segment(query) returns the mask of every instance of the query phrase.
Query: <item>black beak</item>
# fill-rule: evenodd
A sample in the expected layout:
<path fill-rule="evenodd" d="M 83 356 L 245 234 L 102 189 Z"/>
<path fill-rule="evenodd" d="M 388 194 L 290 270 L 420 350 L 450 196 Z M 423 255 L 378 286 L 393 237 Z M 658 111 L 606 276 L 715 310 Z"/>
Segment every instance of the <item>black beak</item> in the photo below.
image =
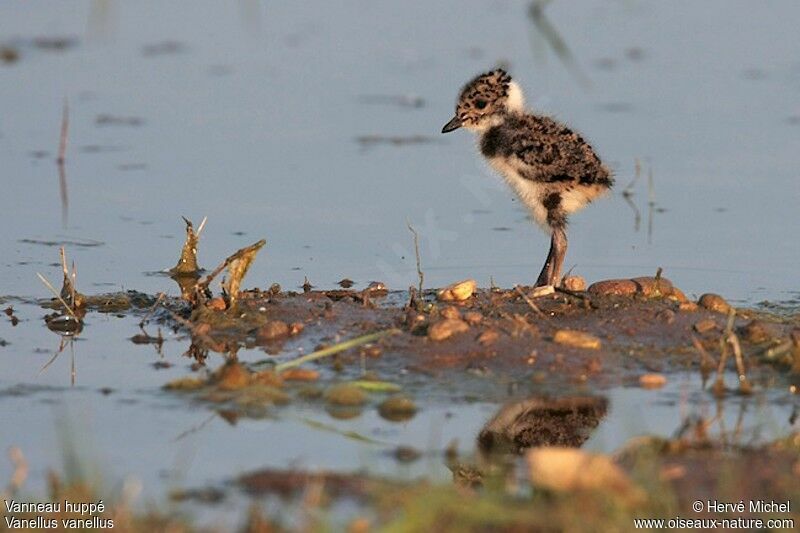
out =
<path fill-rule="evenodd" d="M 451 132 L 462 127 L 462 121 L 456 116 L 447 123 L 443 128 L 441 133 L 446 133 Z"/>

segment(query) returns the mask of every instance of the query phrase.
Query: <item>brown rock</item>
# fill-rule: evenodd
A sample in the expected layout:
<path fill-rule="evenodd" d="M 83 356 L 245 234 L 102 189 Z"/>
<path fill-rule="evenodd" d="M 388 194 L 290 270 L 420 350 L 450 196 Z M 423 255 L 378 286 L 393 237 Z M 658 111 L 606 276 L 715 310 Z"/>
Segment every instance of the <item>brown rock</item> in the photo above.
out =
<path fill-rule="evenodd" d="M 483 319 L 483 315 L 478 312 L 473 311 L 467 312 L 464 316 L 464 320 L 471 326 L 475 326 L 481 323 Z"/>
<path fill-rule="evenodd" d="M 300 322 L 295 322 L 289 325 L 289 335 L 291 336 L 295 336 L 300 334 L 304 329 L 304 324 Z"/>
<path fill-rule="evenodd" d="M 590 334 L 581 331 L 564 329 L 564 330 L 557 330 L 553 338 L 556 343 L 568 346 L 587 349 L 600 349 L 602 343 L 600 339 Z"/>
<path fill-rule="evenodd" d="M 668 294 L 668 298 L 676 301 L 680 303 L 688 303 L 688 299 L 682 291 L 676 287 L 672 287 L 672 290 L 670 294 Z"/>
<path fill-rule="evenodd" d="M 312 369 L 292 368 L 283 371 L 280 375 L 283 380 L 290 381 L 302 381 L 306 382 L 315 381 L 319 378 L 320 374 L 318 371 Z"/>
<path fill-rule="evenodd" d="M 588 289 L 589 293 L 597 295 L 610 296 L 633 296 L 637 291 L 637 285 L 632 280 L 624 279 L 617 279 L 613 280 L 606 280 L 593 283 Z"/>
<path fill-rule="evenodd" d="M 236 362 L 230 362 L 225 364 L 216 371 L 215 381 L 219 389 L 224 390 L 234 390 L 243 388 L 250 384 L 251 374 L 244 366 Z"/>
<path fill-rule="evenodd" d="M 460 319 L 444 319 L 428 327 L 428 338 L 434 341 L 442 341 L 452 336 L 452 335 L 465 332 L 469 330 L 469 325 L 464 321 Z"/>
<path fill-rule="evenodd" d="M 479 334 L 476 340 L 480 344 L 486 346 L 491 344 L 495 342 L 499 337 L 499 333 L 495 330 L 486 330 Z"/>
<path fill-rule="evenodd" d="M 751 343 L 761 343 L 770 340 L 774 335 L 768 326 L 762 322 L 757 320 L 754 320 L 738 329 L 739 333 L 743 339 Z"/>
<path fill-rule="evenodd" d="M 562 282 L 562 287 L 568 290 L 575 292 L 581 292 L 585 291 L 587 286 L 584 278 L 580 276 L 565 276 Z"/>
<path fill-rule="evenodd" d="M 215 297 L 210 300 L 206 303 L 206 307 L 213 310 L 220 311 L 224 311 L 226 308 L 226 304 L 223 298 L 219 297 Z"/>
<path fill-rule="evenodd" d="M 662 374 L 652 373 L 642 375 L 639 379 L 639 383 L 642 388 L 651 389 L 655 389 L 663 387 L 667 382 L 667 378 Z"/>
<path fill-rule="evenodd" d="M 662 297 L 672 294 L 673 290 L 673 285 L 668 279 L 661 277 L 662 278 L 650 277 L 638 277 L 631 280 L 637 285 L 637 292 L 649 298 Z"/>
<path fill-rule="evenodd" d="M 699 307 L 696 303 L 688 301 L 686 302 L 681 302 L 678 307 L 679 311 L 684 312 L 693 312 L 697 311 Z"/>
<path fill-rule="evenodd" d="M 707 293 L 702 295 L 698 301 L 698 305 L 708 310 L 728 315 L 732 308 L 725 299 L 716 294 L 711 293 Z"/>
<path fill-rule="evenodd" d="M 440 310 L 440 313 L 442 317 L 450 319 L 461 319 L 461 314 L 459 310 L 452 306 L 447 306 Z"/>
<path fill-rule="evenodd" d="M 325 393 L 325 399 L 331 404 L 342 406 L 360 406 L 367 402 L 367 395 L 360 387 L 350 384 L 340 384 L 330 387 Z"/>
<path fill-rule="evenodd" d="M 699 333 L 704 333 L 715 329 L 718 326 L 714 320 L 707 318 L 708 319 L 703 319 L 694 324 L 694 329 Z"/>
<path fill-rule="evenodd" d="M 396 395 L 385 400 L 379 405 L 378 409 L 380 416 L 388 420 L 395 421 L 402 421 L 410 419 L 415 415 L 417 408 L 412 399 L 403 395 Z"/>
<path fill-rule="evenodd" d="M 256 338 L 258 342 L 273 341 L 273 340 L 288 336 L 290 332 L 289 326 L 285 322 L 278 320 L 268 322 L 259 328 L 256 333 Z"/>
<path fill-rule="evenodd" d="M 671 324 L 675 319 L 675 312 L 669 309 L 664 309 L 656 314 L 656 318 L 667 324 Z"/>

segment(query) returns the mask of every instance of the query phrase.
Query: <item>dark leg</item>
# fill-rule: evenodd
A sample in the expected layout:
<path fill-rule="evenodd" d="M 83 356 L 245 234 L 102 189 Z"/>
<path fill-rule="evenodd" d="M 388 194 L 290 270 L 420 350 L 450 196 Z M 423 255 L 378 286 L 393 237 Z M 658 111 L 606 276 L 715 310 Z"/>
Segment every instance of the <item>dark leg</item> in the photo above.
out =
<path fill-rule="evenodd" d="M 553 228 L 550 249 L 545 263 L 536 283 L 536 286 L 542 286 L 551 285 L 556 286 L 560 283 L 561 271 L 567 248 L 567 241 L 566 232 L 563 227 L 560 226 Z"/>

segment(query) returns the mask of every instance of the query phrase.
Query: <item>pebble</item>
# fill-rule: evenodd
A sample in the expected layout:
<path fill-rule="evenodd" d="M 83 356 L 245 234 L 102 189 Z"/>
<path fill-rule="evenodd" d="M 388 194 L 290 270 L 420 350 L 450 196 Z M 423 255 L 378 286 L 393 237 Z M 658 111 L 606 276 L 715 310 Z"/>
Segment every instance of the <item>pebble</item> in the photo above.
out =
<path fill-rule="evenodd" d="M 581 331 L 564 329 L 566 330 L 557 330 L 553 338 L 555 343 L 579 348 L 592 349 L 600 349 L 602 344 L 600 339 L 593 335 Z"/>
<path fill-rule="evenodd" d="M 294 368 L 290 368 L 280 373 L 280 377 L 284 380 L 289 381 L 300 381 L 309 382 L 318 380 L 320 373 L 317 371 L 312 369 Z"/>
<path fill-rule="evenodd" d="M 716 294 L 711 293 L 707 293 L 702 295 L 698 301 L 699 306 L 714 312 L 722 313 L 728 315 L 732 308 L 725 299 Z"/>
<path fill-rule="evenodd" d="M 761 343 L 769 340 L 774 336 L 770 330 L 764 323 L 757 320 L 753 320 L 740 328 L 738 330 L 743 339 L 751 343 Z"/>
<path fill-rule="evenodd" d="M 716 329 L 717 325 L 715 321 L 707 318 L 708 319 L 703 319 L 694 324 L 694 329 L 699 333 L 703 333 Z"/>
<path fill-rule="evenodd" d="M 468 312 L 464 315 L 464 319 L 470 326 L 475 326 L 481 323 L 483 319 L 483 315 L 478 312 L 472 311 Z"/>
<path fill-rule="evenodd" d="M 461 319 L 461 314 L 459 310 L 452 306 L 448 306 L 441 309 L 440 313 L 442 317 L 450 319 Z"/>
<path fill-rule="evenodd" d="M 645 277 L 638 277 L 631 279 L 616 279 L 600 281 L 593 284 L 588 288 L 588 292 L 595 295 L 616 296 L 631 296 L 639 294 L 649 298 L 667 296 L 681 301 L 681 298 L 685 299 L 685 295 L 678 289 L 674 288 L 670 280 L 665 278 Z"/>
<path fill-rule="evenodd" d="M 295 336 L 300 334 L 304 329 L 304 324 L 300 322 L 295 322 L 291 324 L 290 323 L 288 332 L 290 336 Z"/>
<path fill-rule="evenodd" d="M 495 330 L 486 330 L 479 334 L 476 340 L 480 345 L 486 346 L 492 344 L 497 341 L 499 337 L 499 333 Z"/>
<path fill-rule="evenodd" d="M 434 341 L 442 341 L 452 336 L 452 335 L 465 332 L 469 330 L 469 325 L 464 321 L 460 319 L 452 319 L 448 318 L 431 325 L 428 329 L 428 338 Z"/>
<path fill-rule="evenodd" d="M 290 332 L 289 326 L 285 322 L 278 320 L 270 321 L 257 329 L 256 334 L 256 338 L 258 342 L 269 341 L 288 336 Z"/>
<path fill-rule="evenodd" d="M 410 419 L 415 415 L 417 408 L 412 399 L 403 395 L 397 395 L 386 399 L 378 406 L 378 411 L 381 417 L 393 421 L 401 421 Z"/>
<path fill-rule="evenodd" d="M 581 292 L 585 291 L 587 286 L 584 278 L 580 276 L 566 276 L 562 282 L 562 287 L 568 290 L 575 292 Z"/>
<path fill-rule="evenodd" d="M 206 307 L 213 310 L 218 311 L 223 311 L 226 309 L 226 305 L 224 299 L 220 297 L 215 297 L 210 300 L 206 303 Z"/>
<path fill-rule="evenodd" d="M 637 286 L 632 280 L 626 279 L 616 279 L 612 280 L 607 280 L 596 282 L 589 286 L 588 291 L 590 294 L 609 296 L 633 296 L 637 291 Z"/>
<path fill-rule="evenodd" d="M 656 317 L 661 321 L 667 324 L 673 323 L 675 319 L 675 312 L 669 309 L 665 309 L 657 313 Z"/>
<path fill-rule="evenodd" d="M 663 387 L 667 383 L 667 379 L 663 374 L 653 373 L 643 374 L 639 379 L 639 383 L 642 388 L 651 389 L 655 389 Z"/>
<path fill-rule="evenodd" d="M 216 379 L 217 385 L 220 390 L 235 390 L 245 387 L 250 384 L 251 374 L 241 364 L 233 362 L 223 365 L 217 372 Z"/>
<path fill-rule="evenodd" d="M 477 286 L 477 282 L 472 279 L 468 279 L 450 285 L 438 291 L 437 298 L 441 301 L 463 301 L 469 299 L 473 294 Z"/>
<path fill-rule="evenodd" d="M 354 385 L 348 384 L 339 384 L 331 387 L 325 392 L 325 398 L 328 403 L 343 406 L 360 406 L 367 402 L 367 394 L 360 388 Z"/>

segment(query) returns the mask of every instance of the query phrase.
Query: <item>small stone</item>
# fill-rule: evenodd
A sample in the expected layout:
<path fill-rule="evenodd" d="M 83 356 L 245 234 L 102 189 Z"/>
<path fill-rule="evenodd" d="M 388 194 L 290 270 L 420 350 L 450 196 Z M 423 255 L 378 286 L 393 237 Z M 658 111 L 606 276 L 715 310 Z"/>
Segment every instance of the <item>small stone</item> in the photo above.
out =
<path fill-rule="evenodd" d="M 251 374 L 244 366 L 236 362 L 230 362 L 225 364 L 216 371 L 214 380 L 220 390 L 235 390 L 243 388 L 250 384 Z"/>
<path fill-rule="evenodd" d="M 288 381 L 300 381 L 307 382 L 319 380 L 320 373 L 317 371 L 312 369 L 292 368 L 279 373 L 282 379 Z"/>
<path fill-rule="evenodd" d="M 668 279 L 661 277 L 638 277 L 631 280 L 637 284 L 637 292 L 649 298 L 653 298 L 669 296 L 673 291 L 673 285 Z"/>
<path fill-rule="evenodd" d="M 289 335 L 291 336 L 295 336 L 300 334 L 304 329 L 304 324 L 300 322 L 295 322 L 289 325 Z"/>
<path fill-rule="evenodd" d="M 768 341 L 774 336 L 771 330 L 762 321 L 754 320 L 739 328 L 738 331 L 742 338 L 748 342 L 757 344 Z"/>
<path fill-rule="evenodd" d="M 469 311 L 464 316 L 464 320 L 471 326 L 475 326 L 481 323 L 483 319 L 483 315 L 481 313 L 474 311 Z"/>
<path fill-rule="evenodd" d="M 380 357 L 382 353 L 382 349 L 379 345 L 375 344 L 368 344 L 361 347 L 360 352 L 361 355 L 372 358 L 376 358 Z"/>
<path fill-rule="evenodd" d="M 688 301 L 684 302 L 681 302 L 678 307 L 678 310 L 682 312 L 695 312 L 697 311 L 699 307 L 696 303 Z"/>
<path fill-rule="evenodd" d="M 725 299 L 716 294 L 711 293 L 707 293 L 702 295 L 698 301 L 699 306 L 714 312 L 722 313 L 728 315 L 732 308 Z"/>
<path fill-rule="evenodd" d="M 562 282 L 562 287 L 568 290 L 575 292 L 581 292 L 585 291 L 587 286 L 584 278 L 580 276 L 565 276 Z"/>
<path fill-rule="evenodd" d="M 460 319 L 444 319 L 428 327 L 428 338 L 434 341 L 442 341 L 452 336 L 452 335 L 465 332 L 469 330 L 469 325 L 464 321 Z"/>
<path fill-rule="evenodd" d="M 448 306 L 441 309 L 440 313 L 442 317 L 449 319 L 461 319 L 461 314 L 459 310 L 452 306 Z"/>
<path fill-rule="evenodd" d="M 348 384 L 340 384 L 330 387 L 325 393 L 325 398 L 328 403 L 341 406 L 360 406 L 367 402 L 367 394 L 360 388 L 354 385 Z"/>
<path fill-rule="evenodd" d="M 587 349 L 600 349 L 601 345 L 601 340 L 593 335 L 581 331 L 564 329 L 566 330 L 558 330 L 553 337 L 554 342 L 568 346 Z"/>
<path fill-rule="evenodd" d="M 473 294 L 477 286 L 477 282 L 472 279 L 468 279 L 450 285 L 438 291 L 437 298 L 441 301 L 463 301 L 469 299 Z"/>
<path fill-rule="evenodd" d="M 206 307 L 213 310 L 218 311 L 224 311 L 226 308 L 226 304 L 223 298 L 219 297 L 215 297 L 210 300 L 206 303 Z"/>
<path fill-rule="evenodd" d="M 272 341 L 276 339 L 288 336 L 290 332 L 289 326 L 284 321 L 277 320 L 267 322 L 256 331 L 256 338 L 258 342 L 265 342 Z"/>
<path fill-rule="evenodd" d="M 688 299 L 682 291 L 676 287 L 673 287 L 671 293 L 667 295 L 669 299 L 676 301 L 680 303 L 688 303 Z"/>
<path fill-rule="evenodd" d="M 707 318 L 708 319 L 703 319 L 694 324 L 694 329 L 699 333 L 704 333 L 716 329 L 717 325 L 715 321 L 711 319 Z"/>
<path fill-rule="evenodd" d="M 617 279 L 613 280 L 606 280 L 593 283 L 588 289 L 588 292 L 595 295 L 604 296 L 633 296 L 637 291 L 637 285 L 632 280 L 622 279 Z"/>
<path fill-rule="evenodd" d="M 671 324 L 675 319 L 675 312 L 669 309 L 664 309 L 656 314 L 656 318 L 663 322 L 667 324 Z"/>
<path fill-rule="evenodd" d="M 385 400 L 379 405 L 378 410 L 381 417 L 391 421 L 402 421 L 410 419 L 415 415 L 417 408 L 412 399 L 403 395 L 396 395 Z"/>
<path fill-rule="evenodd" d="M 413 447 L 409 446 L 400 445 L 395 449 L 393 454 L 395 458 L 398 462 L 407 463 L 415 461 L 421 457 L 421 453 Z"/>
<path fill-rule="evenodd" d="M 651 389 L 655 389 L 663 387 L 667 383 L 667 379 L 663 374 L 653 373 L 643 374 L 639 379 L 639 383 L 642 388 Z"/>
<path fill-rule="evenodd" d="M 499 333 L 495 330 L 486 330 L 479 334 L 476 340 L 480 345 L 486 346 L 494 343 L 499 337 Z"/>

